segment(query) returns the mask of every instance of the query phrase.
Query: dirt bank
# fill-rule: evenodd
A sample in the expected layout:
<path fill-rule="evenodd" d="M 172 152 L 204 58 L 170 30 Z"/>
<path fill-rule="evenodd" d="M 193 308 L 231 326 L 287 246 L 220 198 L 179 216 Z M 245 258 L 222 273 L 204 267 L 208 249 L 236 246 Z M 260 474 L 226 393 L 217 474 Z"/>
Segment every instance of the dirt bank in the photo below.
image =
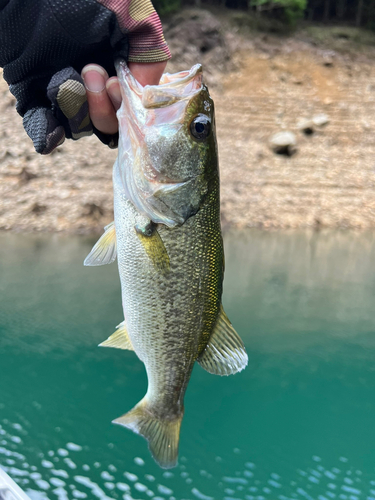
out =
<path fill-rule="evenodd" d="M 216 15 L 189 13 L 183 18 L 166 22 L 166 33 L 176 58 L 169 66 L 170 71 L 184 68 L 196 62 L 203 62 L 216 105 L 222 188 L 222 217 L 225 224 L 243 226 L 273 228 L 298 227 L 324 227 L 367 228 L 375 226 L 375 58 L 375 38 L 371 34 L 365 44 L 355 46 L 353 33 L 344 30 L 335 38 L 337 46 L 332 51 L 332 37 L 327 41 L 320 31 L 305 30 L 289 37 L 280 37 L 251 33 Z M 23 129 L 5 82 L 0 80 L 0 229 L 26 231 L 59 231 L 85 233 L 100 231 L 112 218 L 111 169 L 117 152 L 109 150 L 92 137 L 75 142 L 68 141 L 49 157 L 38 157 Z M 291 156 L 276 155 L 270 148 L 269 139 L 273 134 L 283 130 L 294 132 L 297 143 L 296 152 Z M 296 123 L 303 118 L 309 119 L 321 112 L 329 116 L 329 123 L 323 127 L 316 127 L 313 134 L 305 136 Z M 184 48 L 179 36 L 185 25 L 184 38 L 191 36 Z"/>

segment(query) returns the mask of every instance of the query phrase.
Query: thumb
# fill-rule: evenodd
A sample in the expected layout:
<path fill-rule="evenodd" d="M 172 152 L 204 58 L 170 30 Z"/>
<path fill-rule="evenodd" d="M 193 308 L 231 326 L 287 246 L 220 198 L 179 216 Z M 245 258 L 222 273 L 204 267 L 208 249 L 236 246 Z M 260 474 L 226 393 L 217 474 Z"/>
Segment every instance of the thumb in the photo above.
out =
<path fill-rule="evenodd" d="M 93 129 L 89 114 L 89 110 L 86 93 L 82 78 L 72 67 L 67 67 L 54 74 L 47 88 L 47 95 L 52 104 L 52 109 L 56 117 L 63 126 L 65 131 L 66 137 L 76 140 L 84 136 L 88 136 L 93 133 Z"/>

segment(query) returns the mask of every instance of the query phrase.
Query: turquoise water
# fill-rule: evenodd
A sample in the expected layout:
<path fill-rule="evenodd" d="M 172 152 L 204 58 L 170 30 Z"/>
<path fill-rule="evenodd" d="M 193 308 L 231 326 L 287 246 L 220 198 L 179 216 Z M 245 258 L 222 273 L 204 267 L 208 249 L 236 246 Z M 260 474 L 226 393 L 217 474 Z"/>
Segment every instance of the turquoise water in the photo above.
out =
<path fill-rule="evenodd" d="M 179 466 L 169 472 L 157 468 L 150 456 L 144 439 L 110 423 L 128 410 L 146 393 L 146 378 L 143 366 L 133 353 L 96 347 L 122 319 L 119 282 L 115 265 L 85 269 L 81 263 L 94 242 L 83 238 L 0 234 L 0 465 L 35 499 L 117 499 L 214 500 L 375 499 L 375 237 L 372 233 L 320 232 L 265 233 L 254 231 L 225 234 L 226 268 L 224 303 L 226 311 L 245 343 L 249 354 L 249 368 L 234 377 L 215 377 L 196 366 L 187 392 L 186 411 L 182 427 Z"/>

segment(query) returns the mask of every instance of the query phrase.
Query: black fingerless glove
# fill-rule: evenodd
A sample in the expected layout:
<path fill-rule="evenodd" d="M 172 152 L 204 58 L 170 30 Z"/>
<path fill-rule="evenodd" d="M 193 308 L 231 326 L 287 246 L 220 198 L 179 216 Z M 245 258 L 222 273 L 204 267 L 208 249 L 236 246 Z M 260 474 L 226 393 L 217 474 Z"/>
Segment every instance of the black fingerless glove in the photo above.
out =
<path fill-rule="evenodd" d="M 75 139 L 94 132 L 104 142 L 113 147 L 117 146 L 116 136 L 107 136 L 94 129 L 89 119 L 85 90 L 79 73 L 87 63 L 96 63 L 104 67 L 110 76 L 115 74 L 113 62 L 117 56 L 127 59 L 128 47 L 127 37 L 120 27 L 115 13 L 94 0 L 0 0 L 0 66 L 4 68 L 4 77 L 17 101 L 16 108 L 19 114 L 24 117 L 24 127 L 33 141 L 36 151 L 43 154 L 49 153 L 67 137 Z"/>

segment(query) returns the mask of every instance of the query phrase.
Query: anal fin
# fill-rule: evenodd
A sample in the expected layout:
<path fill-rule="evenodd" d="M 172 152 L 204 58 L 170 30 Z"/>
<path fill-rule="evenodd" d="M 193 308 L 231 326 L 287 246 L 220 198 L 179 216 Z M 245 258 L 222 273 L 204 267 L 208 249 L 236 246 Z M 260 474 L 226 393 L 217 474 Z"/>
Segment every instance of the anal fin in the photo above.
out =
<path fill-rule="evenodd" d="M 208 343 L 205 349 L 197 361 L 204 369 L 210 373 L 220 375 L 229 375 L 239 372 L 245 368 L 248 362 L 248 357 L 246 353 L 244 345 L 238 334 L 234 329 L 224 311 L 221 305 L 219 315 Z"/>
<path fill-rule="evenodd" d="M 117 348 L 127 350 L 134 350 L 133 346 L 130 339 L 126 327 L 124 320 L 119 326 L 118 324 L 116 331 L 106 340 L 98 345 L 100 346 Z"/>
<path fill-rule="evenodd" d="M 108 264 L 114 262 L 117 256 L 116 231 L 114 221 L 104 228 L 105 230 L 104 234 L 100 238 L 84 261 L 84 266 L 98 266 Z"/>

